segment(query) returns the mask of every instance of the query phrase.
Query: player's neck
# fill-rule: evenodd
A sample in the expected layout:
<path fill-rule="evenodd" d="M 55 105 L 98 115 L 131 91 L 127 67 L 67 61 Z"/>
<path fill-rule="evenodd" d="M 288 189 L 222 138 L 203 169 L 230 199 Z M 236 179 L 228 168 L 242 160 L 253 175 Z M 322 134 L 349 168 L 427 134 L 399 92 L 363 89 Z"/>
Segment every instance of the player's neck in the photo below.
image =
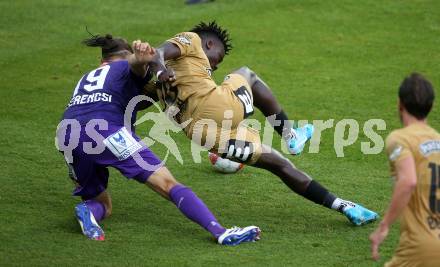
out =
<path fill-rule="evenodd" d="M 406 127 L 412 125 L 427 125 L 427 120 L 426 118 L 421 120 L 416 118 L 416 117 L 406 114 L 404 115 L 403 116 L 402 120 L 404 127 Z"/>
<path fill-rule="evenodd" d="M 113 62 L 124 60 L 126 60 L 126 58 L 125 57 L 121 57 L 117 56 L 119 57 L 114 56 L 116 57 L 111 57 L 106 59 L 102 59 L 101 62 L 100 66 L 103 66 L 109 64 Z"/>

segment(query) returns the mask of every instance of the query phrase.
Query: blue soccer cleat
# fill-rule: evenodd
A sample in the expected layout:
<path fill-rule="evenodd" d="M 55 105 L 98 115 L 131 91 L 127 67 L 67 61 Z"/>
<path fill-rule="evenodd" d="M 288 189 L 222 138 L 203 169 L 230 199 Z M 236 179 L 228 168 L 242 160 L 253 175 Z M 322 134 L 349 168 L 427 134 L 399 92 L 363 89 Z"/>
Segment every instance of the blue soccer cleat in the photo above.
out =
<path fill-rule="evenodd" d="M 378 219 L 378 214 L 370 210 L 369 210 L 358 204 L 353 204 L 355 205 L 351 205 L 344 208 L 343 213 L 349 220 L 352 223 L 357 226 L 359 226 L 367 224 L 372 222 Z"/>
<path fill-rule="evenodd" d="M 83 234 L 89 238 L 89 239 L 103 241 L 105 238 L 104 232 L 100 226 L 99 226 L 94 217 L 94 216 L 90 210 L 85 203 L 81 203 L 75 206 L 75 214 L 78 221 L 81 227 Z"/>
<path fill-rule="evenodd" d="M 291 154 L 295 155 L 299 155 L 302 151 L 304 148 L 306 142 L 311 139 L 312 136 L 314 131 L 314 126 L 311 124 L 307 124 L 302 127 L 296 128 L 297 129 L 292 129 L 293 135 L 287 142 L 288 150 Z"/>
<path fill-rule="evenodd" d="M 260 234 L 261 232 L 259 228 L 255 226 L 250 226 L 242 228 L 238 227 L 233 227 L 229 229 L 226 230 L 223 234 L 218 237 L 218 243 L 222 245 L 235 246 L 241 244 L 239 243 L 248 242 L 254 242 L 259 240 L 260 238 Z"/>

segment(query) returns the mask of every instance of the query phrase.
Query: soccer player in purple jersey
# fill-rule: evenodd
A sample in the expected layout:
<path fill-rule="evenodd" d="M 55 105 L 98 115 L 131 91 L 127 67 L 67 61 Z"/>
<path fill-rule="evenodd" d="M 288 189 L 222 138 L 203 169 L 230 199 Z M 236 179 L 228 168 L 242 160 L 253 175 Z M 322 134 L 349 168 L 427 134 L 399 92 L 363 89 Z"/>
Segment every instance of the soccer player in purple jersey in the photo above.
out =
<path fill-rule="evenodd" d="M 133 122 L 136 116 L 136 107 L 131 115 L 131 128 L 124 127 L 124 114 L 131 99 L 141 94 L 144 86 L 152 78 L 147 69 L 147 65 L 155 55 L 155 50 L 146 43 L 135 41 L 132 48 L 124 39 L 98 35 L 84 41 L 87 46 L 102 47 L 102 63 L 100 67 L 84 75 L 79 81 L 57 130 L 57 145 L 67 161 L 70 176 L 76 184 L 73 195 L 81 197 L 83 201 L 75 206 L 75 213 L 84 235 L 93 240 L 104 240 L 104 232 L 98 223 L 112 213 L 112 203 L 107 188 L 109 173 L 107 167 L 111 166 L 117 169 L 126 177 L 147 185 L 166 199 L 171 200 L 184 215 L 210 232 L 221 245 L 237 245 L 243 242 L 259 240 L 260 229 L 255 226 L 225 229 L 202 201 L 191 189 L 177 182 L 161 161 L 140 139 L 134 132 Z"/>

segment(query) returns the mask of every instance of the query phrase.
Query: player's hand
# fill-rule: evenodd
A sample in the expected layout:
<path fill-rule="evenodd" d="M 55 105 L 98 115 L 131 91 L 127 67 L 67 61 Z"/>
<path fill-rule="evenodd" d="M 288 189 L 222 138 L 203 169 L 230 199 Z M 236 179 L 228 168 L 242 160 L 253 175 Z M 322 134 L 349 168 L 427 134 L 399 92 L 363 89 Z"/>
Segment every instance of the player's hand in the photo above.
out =
<path fill-rule="evenodd" d="M 371 242 L 371 251 L 372 259 L 376 261 L 380 258 L 379 252 L 379 247 L 386 237 L 387 237 L 389 230 L 388 226 L 381 225 L 370 235 L 369 239 Z"/>
<path fill-rule="evenodd" d="M 173 69 L 171 68 L 165 68 L 165 69 L 158 71 L 157 75 L 158 81 L 165 83 L 167 82 L 170 83 L 174 82 L 176 80 L 175 75 L 175 73 Z"/>
<path fill-rule="evenodd" d="M 135 40 L 137 41 L 133 41 L 132 46 L 136 60 L 141 63 L 144 64 L 151 62 L 156 54 L 154 47 L 152 47 L 146 42 L 142 42 L 139 40 Z"/>

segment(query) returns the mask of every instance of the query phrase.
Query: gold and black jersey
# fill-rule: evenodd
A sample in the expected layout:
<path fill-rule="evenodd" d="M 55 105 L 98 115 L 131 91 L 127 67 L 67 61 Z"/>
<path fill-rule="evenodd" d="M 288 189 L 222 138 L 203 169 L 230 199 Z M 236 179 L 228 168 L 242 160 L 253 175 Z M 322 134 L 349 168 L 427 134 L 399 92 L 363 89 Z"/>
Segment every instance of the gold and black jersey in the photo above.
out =
<path fill-rule="evenodd" d="M 412 195 L 410 200 L 401 217 L 401 232 L 399 245 L 393 258 L 386 266 L 440 266 L 440 134 L 435 130 L 425 124 L 420 123 L 416 123 L 401 129 L 393 131 L 386 140 L 386 151 L 389 159 L 392 176 L 396 177 L 396 164 L 408 157 L 412 156 L 415 162 L 417 177 L 417 185 Z"/>
<path fill-rule="evenodd" d="M 199 103 L 206 96 L 215 90 L 217 86 L 213 79 L 211 77 L 211 69 L 209 61 L 204 51 L 203 50 L 200 37 L 196 33 L 190 32 L 182 32 L 167 41 L 177 46 L 180 50 L 181 55 L 176 59 L 169 60 L 166 62 L 166 66 L 173 69 L 175 73 L 176 79 L 170 88 L 175 88 L 177 97 L 176 102 L 180 104 L 185 103 L 185 113 L 190 114 L 194 113 Z"/>
<path fill-rule="evenodd" d="M 177 122 L 187 125 L 184 130 L 187 136 L 195 142 L 216 153 L 221 153 L 231 150 L 231 142 L 238 141 L 241 145 L 235 146 L 235 153 L 240 161 L 252 164 L 256 162 L 261 154 L 261 144 L 259 132 L 241 123 L 253 113 L 253 99 L 252 90 L 246 79 L 238 74 L 229 74 L 221 84 L 217 85 L 211 77 L 211 69 L 209 61 L 202 47 L 202 41 L 196 33 L 190 32 L 182 32 L 167 41 L 179 47 L 181 55 L 177 58 L 166 61 L 166 66 L 174 70 L 176 79 L 170 87 L 162 86 L 158 94 L 165 107 L 173 113 Z"/>

